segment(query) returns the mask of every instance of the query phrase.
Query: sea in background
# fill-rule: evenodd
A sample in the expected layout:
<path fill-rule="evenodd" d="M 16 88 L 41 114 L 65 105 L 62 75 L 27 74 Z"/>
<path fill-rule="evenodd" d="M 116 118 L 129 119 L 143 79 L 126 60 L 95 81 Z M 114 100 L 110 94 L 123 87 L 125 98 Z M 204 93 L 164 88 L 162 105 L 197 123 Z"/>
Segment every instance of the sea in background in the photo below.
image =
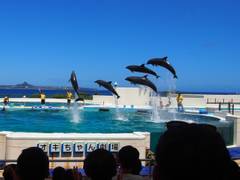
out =
<path fill-rule="evenodd" d="M 24 96 L 29 97 L 30 97 L 33 95 L 39 94 L 39 89 L 34 89 L 26 88 L 28 89 L 20 88 L 21 89 L 13 88 L 5 88 L 1 89 L 0 87 L 0 98 L 7 96 L 11 98 L 19 98 Z M 97 95 L 95 94 L 102 95 L 111 95 L 111 93 L 109 91 L 96 89 L 86 88 L 82 88 L 80 92 L 85 93 L 89 95 Z M 66 94 L 66 90 L 64 89 L 43 89 L 43 90 L 47 97 L 48 96 L 63 94 Z M 181 91 L 182 94 L 212 94 L 210 95 L 219 94 L 227 95 L 234 94 L 238 94 L 240 93 L 230 92 L 193 92 Z M 164 96 L 168 93 L 164 92 L 160 92 L 160 95 Z"/>
<path fill-rule="evenodd" d="M 11 98 L 19 98 L 24 96 L 29 97 L 31 97 L 33 95 L 39 94 L 39 90 L 37 89 L 17 89 L 13 88 L 15 89 L 0 89 L 0 98 L 7 96 Z M 89 89 L 85 88 L 87 89 L 82 89 L 81 92 L 90 95 L 100 94 L 103 95 L 111 95 L 108 91 L 102 90 L 93 89 Z M 46 95 L 46 96 L 50 96 L 60 94 L 66 94 L 66 90 L 64 89 L 42 89 Z"/>

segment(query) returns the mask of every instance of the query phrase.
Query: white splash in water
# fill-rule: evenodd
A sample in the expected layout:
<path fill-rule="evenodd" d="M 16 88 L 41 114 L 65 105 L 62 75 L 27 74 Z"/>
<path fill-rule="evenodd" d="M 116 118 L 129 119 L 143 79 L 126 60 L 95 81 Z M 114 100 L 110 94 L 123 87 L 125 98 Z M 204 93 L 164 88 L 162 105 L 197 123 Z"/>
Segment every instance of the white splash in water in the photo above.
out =
<path fill-rule="evenodd" d="M 168 75 L 165 77 L 167 77 L 166 79 L 166 83 L 168 86 L 168 90 L 169 92 L 167 96 L 171 105 L 169 107 L 169 112 L 171 112 L 173 116 L 173 119 L 171 120 L 177 120 L 176 113 L 177 113 L 176 106 L 176 102 L 174 94 L 176 94 L 176 79 L 172 78 L 172 74 L 168 72 Z"/>
<path fill-rule="evenodd" d="M 73 106 L 71 108 L 72 118 L 71 122 L 75 123 L 79 123 L 80 121 L 80 114 L 78 104 L 76 101 L 74 101 Z"/>
<path fill-rule="evenodd" d="M 139 96 L 144 95 L 147 91 L 147 87 L 145 86 L 140 85 L 139 88 Z"/>
<path fill-rule="evenodd" d="M 162 122 L 159 111 L 160 105 L 160 97 L 159 95 L 155 96 L 154 97 L 153 91 L 150 96 L 150 103 L 152 108 L 151 121 L 154 122 L 158 123 Z"/>
<path fill-rule="evenodd" d="M 116 118 L 118 120 L 125 121 L 129 120 L 127 119 L 126 118 L 123 114 L 123 112 L 122 114 L 119 108 L 118 101 L 118 100 L 116 96 L 114 95 L 115 108 L 116 112 L 115 110 Z"/>

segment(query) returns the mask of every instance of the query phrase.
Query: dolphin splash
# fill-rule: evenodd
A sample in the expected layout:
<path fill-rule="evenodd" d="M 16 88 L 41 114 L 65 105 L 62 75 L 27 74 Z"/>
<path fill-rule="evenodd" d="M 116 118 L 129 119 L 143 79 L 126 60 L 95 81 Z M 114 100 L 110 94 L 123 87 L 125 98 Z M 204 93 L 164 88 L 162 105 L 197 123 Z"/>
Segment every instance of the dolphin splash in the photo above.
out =
<path fill-rule="evenodd" d="M 151 88 L 154 92 L 158 93 L 157 91 L 157 87 L 147 78 L 147 74 L 146 76 L 140 77 L 134 76 L 128 77 L 124 80 L 126 80 L 135 85 L 138 84 L 146 86 Z"/>
<path fill-rule="evenodd" d="M 150 69 L 144 66 L 146 65 L 143 64 L 139 66 L 137 65 L 132 65 L 125 67 L 128 69 L 132 72 L 138 72 L 143 73 L 150 74 L 156 77 L 157 78 L 161 77 L 157 75 L 157 73 Z"/>
<path fill-rule="evenodd" d="M 94 82 L 97 83 L 101 88 L 101 86 L 108 90 L 117 96 L 117 98 L 121 98 L 120 97 L 114 88 L 113 89 L 112 83 L 110 80 L 109 82 L 102 80 L 98 80 Z"/>
<path fill-rule="evenodd" d="M 153 58 L 148 61 L 147 64 L 150 64 L 154 66 L 161 66 L 169 70 L 174 76 L 174 78 L 178 79 L 176 78 L 178 78 L 176 74 L 176 72 L 172 65 L 169 63 L 167 59 L 169 57 L 164 57 L 162 58 Z"/>

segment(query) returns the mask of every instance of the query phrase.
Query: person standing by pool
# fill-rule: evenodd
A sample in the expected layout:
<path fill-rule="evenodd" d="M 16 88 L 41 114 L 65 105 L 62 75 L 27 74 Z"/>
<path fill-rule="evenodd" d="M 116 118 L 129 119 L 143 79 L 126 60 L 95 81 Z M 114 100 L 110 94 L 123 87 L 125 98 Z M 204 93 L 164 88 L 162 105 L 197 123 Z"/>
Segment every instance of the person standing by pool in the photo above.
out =
<path fill-rule="evenodd" d="M 67 104 L 70 105 L 71 103 L 72 98 L 73 96 L 72 92 L 68 90 L 67 93 Z"/>
<path fill-rule="evenodd" d="M 45 93 L 41 90 L 40 91 L 40 95 L 41 103 L 43 106 L 46 102 L 46 97 Z"/>
<path fill-rule="evenodd" d="M 6 95 L 3 99 L 3 107 L 2 111 L 5 111 L 6 109 L 6 107 L 9 103 L 9 97 L 7 96 Z"/>
<path fill-rule="evenodd" d="M 184 111 L 183 102 L 183 95 L 182 97 L 181 93 L 178 93 L 177 97 L 176 98 L 178 108 L 178 112 L 183 112 Z"/>
<path fill-rule="evenodd" d="M 5 106 L 7 106 L 9 102 L 9 97 L 7 96 L 5 96 L 3 100 L 4 107 Z"/>

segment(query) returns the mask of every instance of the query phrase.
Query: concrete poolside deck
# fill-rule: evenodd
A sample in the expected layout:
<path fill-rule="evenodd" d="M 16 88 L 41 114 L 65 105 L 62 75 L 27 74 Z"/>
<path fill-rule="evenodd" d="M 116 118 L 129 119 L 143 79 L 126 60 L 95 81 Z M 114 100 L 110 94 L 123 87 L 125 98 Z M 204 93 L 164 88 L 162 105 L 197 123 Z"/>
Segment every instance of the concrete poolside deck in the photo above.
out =
<path fill-rule="evenodd" d="M 183 103 L 185 108 L 207 108 L 210 110 L 214 109 L 218 109 L 220 102 L 225 103 L 229 102 L 236 103 L 235 108 L 240 110 L 240 95 L 232 94 L 216 94 L 212 95 L 206 94 L 183 94 L 184 99 Z M 117 102 L 119 106 L 135 106 L 142 107 L 149 106 L 151 101 L 151 96 L 150 98 L 151 90 L 147 89 L 135 87 L 117 87 L 116 90 L 120 96 Z M 115 105 L 116 100 L 113 96 L 101 95 L 93 95 L 93 99 L 84 101 L 87 104 L 97 105 L 110 106 Z M 10 102 L 31 102 L 40 103 L 40 98 L 32 98 L 10 98 Z M 61 99 L 47 98 L 45 102 L 54 103 L 66 103 L 66 99 Z M 176 94 L 172 94 L 171 97 L 172 102 L 171 107 L 175 108 L 177 107 L 176 98 Z M 167 105 L 169 102 L 169 97 L 162 96 L 161 99 L 163 105 Z M 227 109 L 227 105 L 223 104 L 222 107 Z M 4 100 L 0 97 L 0 102 Z M 160 104 L 160 97 L 159 99 L 159 106 Z"/>

